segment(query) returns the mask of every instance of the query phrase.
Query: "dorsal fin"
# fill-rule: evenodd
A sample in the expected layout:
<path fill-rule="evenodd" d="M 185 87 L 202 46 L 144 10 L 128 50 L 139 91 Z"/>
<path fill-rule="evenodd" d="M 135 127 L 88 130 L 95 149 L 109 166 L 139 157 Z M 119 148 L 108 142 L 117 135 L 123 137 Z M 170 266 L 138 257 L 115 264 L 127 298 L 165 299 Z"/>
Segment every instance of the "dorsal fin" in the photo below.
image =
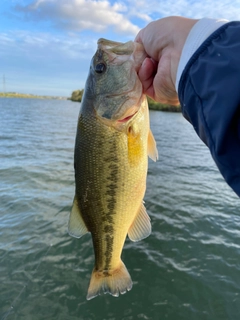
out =
<path fill-rule="evenodd" d="M 70 215 L 68 226 L 68 231 L 71 236 L 78 238 L 82 237 L 82 236 L 88 232 L 88 230 L 83 220 L 78 203 L 78 201 L 76 195 L 75 195 L 72 208 Z"/>
<path fill-rule="evenodd" d="M 139 241 L 147 237 L 151 234 L 151 227 L 150 218 L 147 213 L 144 205 L 142 202 L 142 206 L 141 204 L 139 211 L 136 216 L 133 222 L 128 231 L 128 237 L 129 237 L 131 241 Z"/>
<path fill-rule="evenodd" d="M 156 142 L 152 133 L 150 129 L 149 128 L 148 141 L 148 156 L 154 161 L 156 161 L 158 158 L 158 152 L 156 144 Z"/>

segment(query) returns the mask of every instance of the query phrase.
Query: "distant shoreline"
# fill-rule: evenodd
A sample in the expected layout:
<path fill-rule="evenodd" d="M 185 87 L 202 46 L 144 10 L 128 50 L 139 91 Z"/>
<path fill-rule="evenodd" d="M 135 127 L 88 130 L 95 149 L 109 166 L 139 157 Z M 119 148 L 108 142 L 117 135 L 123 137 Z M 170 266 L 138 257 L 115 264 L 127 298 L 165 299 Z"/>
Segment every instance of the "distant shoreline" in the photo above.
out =
<path fill-rule="evenodd" d="M 12 92 L 8 92 L 6 93 L 0 92 L 0 98 L 20 98 L 41 99 L 62 100 L 69 100 L 77 102 L 81 102 L 82 97 L 83 93 L 83 90 L 75 90 L 77 91 L 73 91 L 72 95 L 69 99 L 69 97 L 51 96 L 39 95 L 27 94 Z M 175 106 L 164 104 L 159 103 L 149 98 L 148 97 L 148 101 L 149 109 L 152 110 L 162 111 L 175 112 L 181 112 L 181 108 L 179 105 Z"/>
<path fill-rule="evenodd" d="M 0 92 L 0 98 L 24 98 L 41 99 L 54 99 L 63 100 L 67 100 L 67 97 L 51 96 L 39 95 L 27 94 L 12 92 L 5 92 L 7 93 Z"/>

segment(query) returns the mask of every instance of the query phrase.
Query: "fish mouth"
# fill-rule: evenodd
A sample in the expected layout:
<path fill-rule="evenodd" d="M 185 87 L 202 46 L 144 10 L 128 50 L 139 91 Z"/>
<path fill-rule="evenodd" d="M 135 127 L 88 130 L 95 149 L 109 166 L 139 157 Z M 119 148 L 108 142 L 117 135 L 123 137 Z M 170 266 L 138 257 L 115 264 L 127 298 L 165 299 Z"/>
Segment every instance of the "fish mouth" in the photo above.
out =
<path fill-rule="evenodd" d="M 135 108 L 130 111 L 126 112 L 120 116 L 116 116 L 112 118 L 110 118 L 98 115 L 98 119 L 104 124 L 110 127 L 114 127 L 116 130 L 121 131 L 128 126 L 129 121 L 133 121 L 133 120 L 138 113 L 139 110 Z"/>
<path fill-rule="evenodd" d="M 100 38 L 97 43 L 98 44 L 98 48 L 103 50 L 109 53 L 111 52 L 112 53 L 119 56 L 124 55 L 131 55 L 134 51 L 134 43 L 131 41 L 124 43 L 114 41 L 105 39 L 104 38 Z"/>
<path fill-rule="evenodd" d="M 138 111 L 134 112 L 134 113 L 123 118 L 118 120 L 118 122 L 123 123 L 127 122 L 128 121 L 132 118 L 134 117 L 134 116 L 137 112 Z"/>
<path fill-rule="evenodd" d="M 103 120 L 111 122 L 117 122 L 124 123 L 130 120 L 139 110 L 139 99 L 133 98 L 131 93 L 134 89 L 134 85 L 129 91 L 126 91 L 122 93 L 118 93 L 109 95 L 106 96 L 106 98 L 103 103 L 98 106 L 96 111 L 97 111 L 98 116 Z"/>
<path fill-rule="evenodd" d="M 141 44 L 130 41 L 126 43 L 115 42 L 101 38 L 98 41 L 98 50 L 94 62 L 95 64 L 103 60 L 107 66 L 108 72 L 105 76 L 107 83 L 101 91 L 97 91 L 98 98 L 94 107 L 96 114 L 100 121 L 109 126 L 115 127 L 122 130 L 130 120 L 132 122 L 140 108 L 142 97 L 142 84 L 139 79 L 137 73 L 146 55 L 145 51 Z M 107 82 L 108 75 L 113 77 L 112 81 Z"/>

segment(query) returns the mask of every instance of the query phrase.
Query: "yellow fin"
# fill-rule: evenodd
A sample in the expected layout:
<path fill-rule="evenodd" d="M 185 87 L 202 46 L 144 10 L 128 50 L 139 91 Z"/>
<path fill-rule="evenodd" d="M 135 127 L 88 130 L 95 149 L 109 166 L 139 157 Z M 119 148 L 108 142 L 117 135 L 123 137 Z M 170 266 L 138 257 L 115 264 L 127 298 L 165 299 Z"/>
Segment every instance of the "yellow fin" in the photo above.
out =
<path fill-rule="evenodd" d="M 140 134 L 139 129 L 136 124 L 132 124 L 128 129 L 128 157 L 129 163 L 132 167 L 133 166 L 139 165 L 139 161 L 141 161 L 142 157 L 145 157 L 142 139 L 141 136 L 141 132 Z"/>
<path fill-rule="evenodd" d="M 150 129 L 149 128 L 148 141 L 148 156 L 154 161 L 156 161 L 158 158 L 158 152 L 156 144 L 156 142 L 152 133 Z"/>
<path fill-rule="evenodd" d="M 87 228 L 82 218 L 80 210 L 76 196 L 74 198 L 72 209 L 70 215 L 68 226 L 68 231 L 71 236 L 78 238 L 82 237 L 82 236 L 88 232 Z"/>
<path fill-rule="evenodd" d="M 94 269 L 91 277 L 90 284 L 88 289 L 87 300 L 93 299 L 95 297 L 103 293 L 105 294 L 108 293 L 115 297 L 119 297 L 119 294 L 123 294 L 131 290 L 132 286 L 132 281 L 127 269 L 122 261 L 120 261 L 120 265 L 117 269 L 109 271 L 98 271 Z"/>
<path fill-rule="evenodd" d="M 151 234 L 151 227 L 150 218 L 147 213 L 144 204 L 142 203 L 141 207 L 128 231 L 128 237 L 129 237 L 131 241 L 139 241 L 147 237 Z"/>

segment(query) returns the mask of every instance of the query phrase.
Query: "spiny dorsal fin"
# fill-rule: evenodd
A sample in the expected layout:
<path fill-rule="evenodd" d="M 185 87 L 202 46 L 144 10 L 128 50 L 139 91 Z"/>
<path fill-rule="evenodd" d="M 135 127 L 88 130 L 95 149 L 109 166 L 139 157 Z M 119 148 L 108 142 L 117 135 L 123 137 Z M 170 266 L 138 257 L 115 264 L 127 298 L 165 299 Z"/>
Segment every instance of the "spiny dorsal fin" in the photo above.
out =
<path fill-rule="evenodd" d="M 156 161 L 158 158 L 158 152 L 156 144 L 156 142 L 152 133 L 150 129 L 149 128 L 148 141 L 148 156 L 154 161 Z"/>
<path fill-rule="evenodd" d="M 143 239 L 147 237 L 151 234 L 151 227 L 150 218 L 147 213 L 144 204 L 142 203 L 141 207 L 128 231 L 128 237 L 129 237 L 131 241 L 138 241 Z"/>
<path fill-rule="evenodd" d="M 82 237 L 82 236 L 88 232 L 87 228 L 82 218 L 80 210 L 76 196 L 74 198 L 72 209 L 70 215 L 68 226 L 68 231 L 71 236 L 78 238 Z"/>

